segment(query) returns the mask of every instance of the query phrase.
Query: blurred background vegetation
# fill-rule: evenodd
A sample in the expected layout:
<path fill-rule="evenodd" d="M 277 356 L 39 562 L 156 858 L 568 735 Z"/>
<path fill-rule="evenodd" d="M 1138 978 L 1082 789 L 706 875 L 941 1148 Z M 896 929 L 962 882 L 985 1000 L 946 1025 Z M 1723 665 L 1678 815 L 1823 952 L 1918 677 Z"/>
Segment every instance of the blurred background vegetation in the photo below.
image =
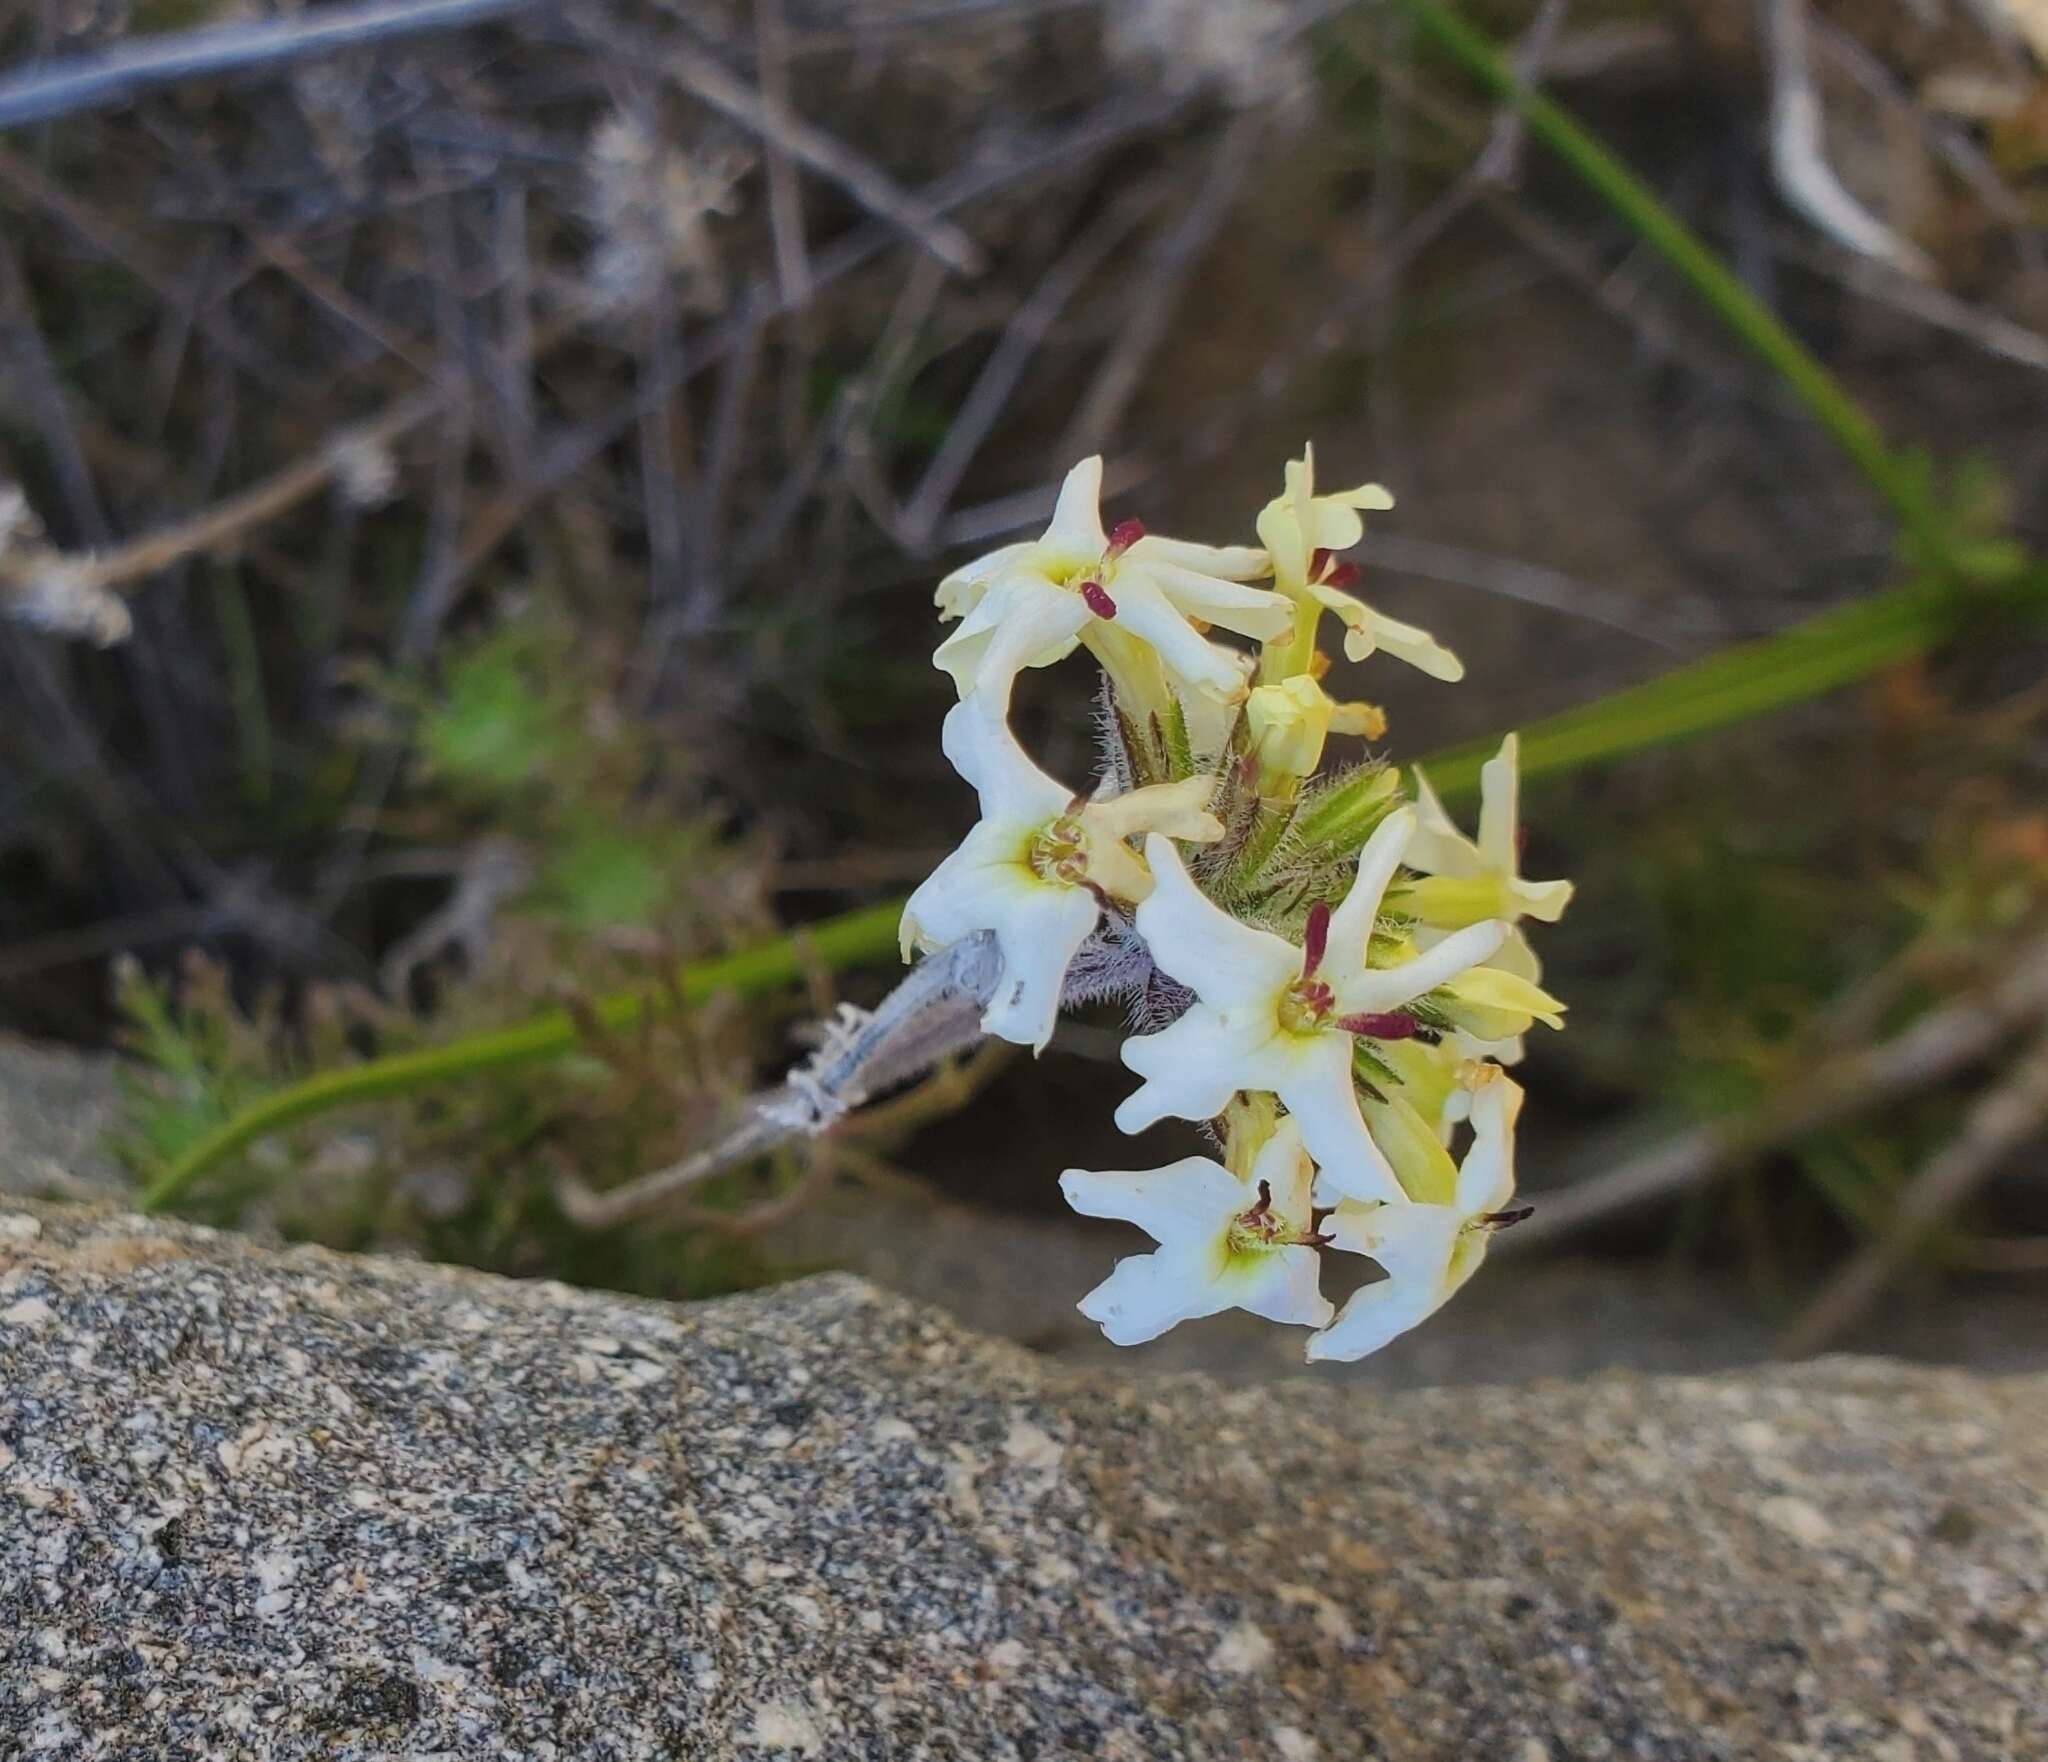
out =
<path fill-rule="evenodd" d="M 970 803 L 939 757 L 930 587 L 949 564 L 1036 524 L 1066 463 L 1104 451 L 1114 512 L 1211 542 L 1239 541 L 1306 437 L 1333 481 L 1383 480 L 1400 500 L 1359 554 L 1386 609 L 1428 625 L 1468 662 L 1461 688 L 1370 665 L 1338 692 L 1386 702 L 1397 761 L 1555 716 L 1815 616 L 1919 592 L 1941 615 L 1792 691 L 1768 685 L 1777 650 L 1722 664 L 1723 728 L 1678 747 L 1612 717 L 1597 761 L 1564 740 L 1529 794 L 1530 872 L 1579 878 L 1574 912 L 1543 946 L 1573 1028 L 1535 1046 L 1523 1178 L 1540 1211 L 1500 1274 L 1501 1340 L 1614 1299 L 1622 1335 L 1677 1289 L 1663 1325 L 1800 1349 L 1880 1333 L 1904 1290 L 1936 1304 L 1914 1348 L 2048 1350 L 2048 650 L 2031 619 L 2048 539 L 2048 19 L 2039 0 L 1562 0 L 1435 9 L 1304 0 L 437 0 L 415 6 L 34 0 L 0 15 L 0 1028 L 122 1056 L 118 1155 L 144 1183 L 291 1083 L 419 1054 L 439 1076 L 365 1107 L 306 1106 L 180 1186 L 181 1207 L 244 1226 L 664 1294 L 700 1294 L 846 1261 L 1055 1347 L 1108 1242 L 1058 1219 L 1057 1170 L 1117 1155 L 1113 1022 L 1076 1024 L 1041 1062 L 988 1060 L 882 1110 L 823 1160 L 792 1157 L 723 1177 L 662 1218 L 589 1232 L 562 1213 L 558 1182 L 610 1188 L 680 1156 L 793 1051 L 794 1028 L 889 982 L 887 929 L 796 943 L 758 984 L 679 984 L 677 968 L 902 892 L 965 828 Z M 1458 46 L 1469 26 L 1632 166 L 1654 206 L 1633 214 Z M 1743 330 L 1742 310 L 1775 315 L 1876 427 L 1877 470 Z M 1086 775 L 1090 730 L 1064 670 L 1021 709 L 1049 769 Z M 471 1071 L 439 1054 L 552 1013 L 551 1055 Z M 1699 239 L 1747 306 L 1704 300 L 1658 227 Z"/>

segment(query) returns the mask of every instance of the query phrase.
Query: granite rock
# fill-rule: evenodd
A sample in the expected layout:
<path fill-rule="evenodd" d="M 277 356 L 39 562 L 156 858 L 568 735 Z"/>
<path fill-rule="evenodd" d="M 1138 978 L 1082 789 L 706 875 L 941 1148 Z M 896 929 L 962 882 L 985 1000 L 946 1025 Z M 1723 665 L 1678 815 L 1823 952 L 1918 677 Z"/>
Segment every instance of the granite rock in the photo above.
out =
<path fill-rule="evenodd" d="M 0 1756 L 100 1758 L 1165 1758 L 1794 1759 L 2023 1758 L 2048 1756 L 2048 1383 L 1839 1359 L 1803 1369 L 1377 1395 L 1304 1380 L 1235 1391 L 1190 1376 L 1142 1382 L 1042 1361 L 842 1275 L 683 1309 L 412 1264 L 279 1249 L 106 1209 L 0 1205 Z"/>

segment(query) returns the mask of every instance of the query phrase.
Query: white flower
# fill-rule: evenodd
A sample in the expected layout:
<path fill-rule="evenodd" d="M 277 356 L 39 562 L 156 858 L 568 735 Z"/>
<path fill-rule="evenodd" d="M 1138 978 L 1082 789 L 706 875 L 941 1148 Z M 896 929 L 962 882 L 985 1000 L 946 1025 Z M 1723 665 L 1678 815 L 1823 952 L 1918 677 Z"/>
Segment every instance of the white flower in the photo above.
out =
<path fill-rule="evenodd" d="M 1215 1117 L 1238 1090 L 1271 1090 L 1296 1120 L 1330 1192 L 1360 1199 L 1401 1200 L 1404 1190 L 1363 1122 L 1353 1081 L 1353 1039 L 1412 1034 L 1413 1019 L 1398 1014 L 1403 1005 L 1452 979 L 1493 952 L 1507 928 L 1499 922 L 1467 927 L 1401 967 L 1370 969 L 1365 960 L 1381 900 L 1415 825 L 1412 809 L 1389 814 L 1361 852 L 1356 881 L 1334 914 L 1321 904 L 1311 912 L 1304 948 L 1231 918 L 1199 892 L 1165 838 L 1146 841 L 1155 888 L 1137 908 L 1136 925 L 1160 969 L 1195 991 L 1197 1003 L 1163 1032 L 1125 1041 L 1123 1062 L 1148 1080 L 1116 1110 L 1117 1125 L 1134 1134 L 1168 1115 L 1199 1120 Z"/>
<path fill-rule="evenodd" d="M 979 931 L 993 931 L 1003 958 L 1003 977 L 982 1021 L 986 1033 L 1042 1050 L 1054 1029 L 1067 967 L 1099 919 L 1103 897 L 1134 903 L 1151 891 L 1152 875 L 1125 840 L 1145 832 L 1206 843 L 1220 837 L 1224 828 L 1206 809 L 1215 784 L 1207 775 L 1144 788 L 1104 801 L 1086 801 L 1042 771 L 1019 747 L 1005 721 L 1007 692 L 967 698 L 947 715 L 943 735 L 945 755 L 979 795 L 983 818 L 907 901 L 899 933 L 906 960 L 913 946 L 940 947 Z"/>
<path fill-rule="evenodd" d="M 1429 1317 L 1467 1282 L 1483 1261 L 1493 1232 L 1514 1217 L 1505 1210 L 1514 1194 L 1514 1130 L 1522 1099 L 1522 1089 L 1497 1069 L 1479 1087 L 1472 1103 L 1473 1140 L 1459 1168 L 1454 1197 L 1448 1204 L 1340 1204 L 1322 1223 L 1333 1246 L 1374 1258 L 1388 1277 L 1359 1289 L 1347 1302 L 1334 1323 L 1307 1342 L 1309 1360 L 1352 1361 L 1370 1354 Z"/>
<path fill-rule="evenodd" d="M 1359 543 L 1364 533 L 1359 510 L 1384 511 L 1393 508 L 1392 496 L 1376 484 L 1323 496 L 1315 495 L 1313 449 L 1307 446 L 1303 458 L 1286 464 L 1284 493 L 1267 504 L 1257 518 L 1257 532 L 1269 555 L 1277 588 L 1295 601 L 1309 601 L 1336 614 L 1345 627 L 1345 654 L 1360 661 L 1382 648 L 1437 679 L 1453 682 L 1463 677 L 1463 664 L 1423 630 L 1380 613 L 1343 589 L 1358 576 L 1355 565 L 1337 561 L 1336 554 Z"/>
<path fill-rule="evenodd" d="M 1294 1120 L 1284 1118 L 1253 1160 L 1249 1180 L 1242 1180 L 1209 1158 L 1196 1156 L 1150 1171 L 1100 1172 L 1070 1169 L 1061 1178 L 1062 1191 L 1074 1209 L 1088 1216 L 1120 1219 L 1142 1226 L 1161 1246 L 1152 1253 L 1125 1258 L 1078 1306 L 1117 1345 L 1133 1345 L 1156 1338 L 1180 1322 L 1239 1308 L 1272 1321 L 1321 1328 L 1333 1312 L 1319 1290 L 1319 1257 L 1311 1210 L 1312 1167 Z"/>
<path fill-rule="evenodd" d="M 1074 467 L 1062 486 L 1051 522 L 1037 541 L 1005 546 L 944 578 L 935 595 L 942 617 L 961 621 L 935 653 L 934 663 L 952 675 L 960 694 L 999 687 L 1021 668 L 1048 665 L 1067 655 L 1092 627 L 1107 624 L 1150 645 L 1174 679 L 1210 697 L 1232 702 L 1244 694 L 1243 668 L 1232 652 L 1206 640 L 1191 619 L 1260 639 L 1281 635 L 1291 626 L 1292 608 L 1282 595 L 1242 584 L 1266 571 L 1265 557 L 1254 548 L 1221 549 L 1146 535 L 1135 520 L 1104 533 L 1099 510 L 1102 460 L 1092 456 Z"/>
<path fill-rule="evenodd" d="M 1521 878 L 1518 800 L 1518 736 L 1510 733 L 1480 771 L 1481 803 L 1477 840 L 1467 838 L 1451 819 L 1419 766 L 1413 769 L 1419 826 L 1403 861 L 1429 879 L 1413 882 L 1402 893 L 1401 907 L 1427 924 L 1453 928 L 1475 920 L 1532 918 L 1552 924 L 1562 917 L 1575 889 L 1570 881 L 1531 882 Z"/>

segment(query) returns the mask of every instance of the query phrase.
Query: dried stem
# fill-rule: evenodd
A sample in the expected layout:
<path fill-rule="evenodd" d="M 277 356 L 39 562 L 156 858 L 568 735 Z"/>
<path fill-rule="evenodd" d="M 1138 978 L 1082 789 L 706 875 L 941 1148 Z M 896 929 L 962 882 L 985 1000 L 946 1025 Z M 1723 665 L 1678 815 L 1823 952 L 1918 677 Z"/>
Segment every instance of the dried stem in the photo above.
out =
<path fill-rule="evenodd" d="M 1536 1214 L 1499 1243 L 1500 1251 L 1520 1252 L 1559 1241 L 1622 1212 L 1705 1185 L 1772 1149 L 1865 1113 L 1891 1100 L 1946 1079 L 1991 1055 L 2004 1041 L 2048 1015 L 2048 938 L 2019 951 L 1998 979 L 1979 992 L 1929 1013 L 1890 1040 L 1871 1048 L 1829 1059 L 1802 1075 L 1796 1086 L 1741 1119 L 1706 1124 L 1613 1171 L 1544 1198 Z"/>
<path fill-rule="evenodd" d="M 1951 1215 L 2018 1150 L 2048 1126 L 2048 1034 L 2035 1041 L 1969 1109 L 1956 1135 L 1902 1188 L 1885 1234 L 1862 1248 L 1784 1335 L 1776 1349 L 1781 1357 L 1803 1357 L 1825 1349 L 1862 1318 L 1892 1280 L 1909 1264 L 1931 1230 Z"/>

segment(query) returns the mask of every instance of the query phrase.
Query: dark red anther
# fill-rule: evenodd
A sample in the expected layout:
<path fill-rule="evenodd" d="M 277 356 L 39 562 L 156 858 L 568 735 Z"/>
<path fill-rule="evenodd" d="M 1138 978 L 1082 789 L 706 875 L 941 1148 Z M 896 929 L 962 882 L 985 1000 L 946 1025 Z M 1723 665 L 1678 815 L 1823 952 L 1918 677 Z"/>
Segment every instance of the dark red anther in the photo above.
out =
<path fill-rule="evenodd" d="M 1328 902 L 1319 900 L 1310 906 L 1304 931 L 1303 978 L 1311 978 L 1316 973 L 1325 955 L 1332 912 Z"/>
<path fill-rule="evenodd" d="M 1262 1180 L 1258 1184 L 1258 1198 L 1255 1204 L 1242 1213 L 1243 1222 L 1255 1225 L 1263 1224 L 1270 1214 L 1272 1202 L 1270 1182 Z"/>
<path fill-rule="evenodd" d="M 1339 1018 L 1337 1025 L 1348 1033 L 1380 1040 L 1401 1040 L 1415 1037 L 1420 1031 L 1420 1023 L 1414 1016 L 1401 1012 L 1364 1012 Z"/>
<path fill-rule="evenodd" d="M 1117 606 L 1100 581 L 1091 579 L 1082 583 L 1079 590 L 1084 602 L 1096 617 L 1106 620 L 1113 620 L 1117 614 Z"/>
<path fill-rule="evenodd" d="M 1319 579 L 1321 584 L 1335 588 L 1346 588 L 1356 583 L 1360 576 L 1359 566 L 1352 562 L 1346 561 L 1333 565 Z"/>
<path fill-rule="evenodd" d="M 1478 1224 L 1491 1230 L 1501 1230 L 1520 1223 L 1532 1215 L 1536 1208 L 1532 1205 L 1525 1205 L 1515 1208 L 1481 1215 L 1474 1220 Z"/>
<path fill-rule="evenodd" d="M 1145 527 L 1140 520 L 1134 518 L 1121 521 L 1109 531 L 1105 558 L 1114 559 L 1121 556 L 1145 536 Z"/>
<path fill-rule="evenodd" d="M 1309 577 L 1311 581 L 1320 581 L 1324 572 L 1330 565 L 1333 560 L 1333 552 L 1326 548 L 1318 547 L 1312 551 L 1309 562 Z"/>

